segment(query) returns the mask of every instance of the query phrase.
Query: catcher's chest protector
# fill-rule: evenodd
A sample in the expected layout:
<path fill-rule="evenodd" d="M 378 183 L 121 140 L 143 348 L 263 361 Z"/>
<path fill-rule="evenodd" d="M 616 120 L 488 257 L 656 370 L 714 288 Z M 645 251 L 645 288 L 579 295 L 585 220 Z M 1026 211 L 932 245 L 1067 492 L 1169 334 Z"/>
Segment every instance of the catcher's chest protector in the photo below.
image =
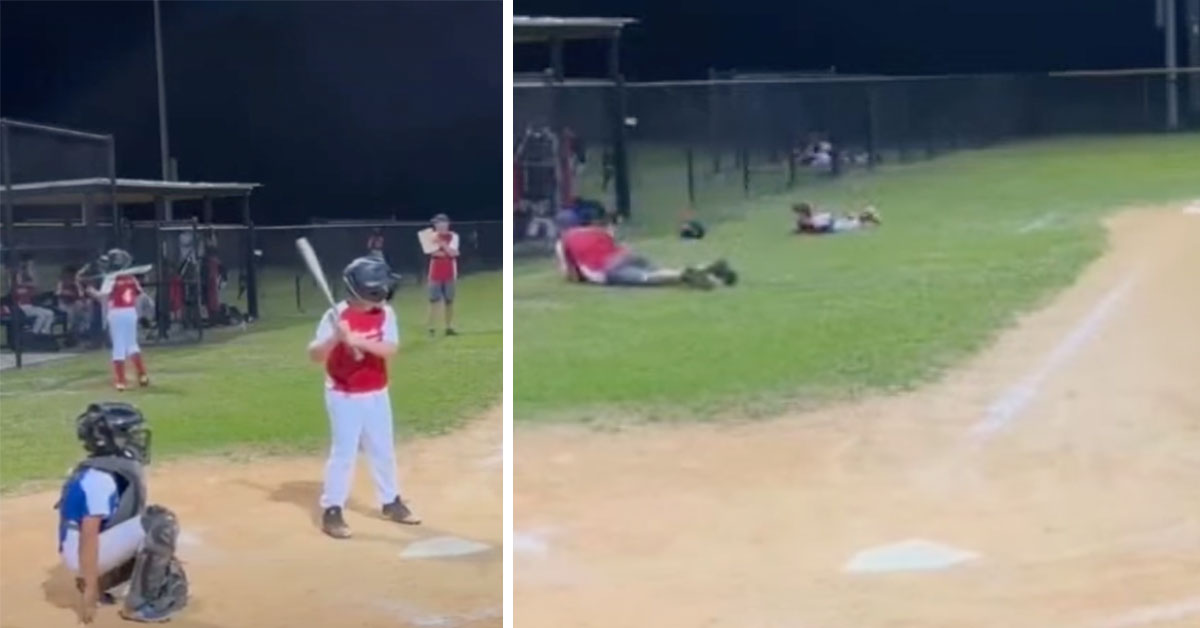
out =
<path fill-rule="evenodd" d="M 108 472 L 120 478 L 123 486 L 117 507 L 109 522 L 111 527 L 140 515 L 146 506 L 147 493 L 142 464 L 134 460 L 116 456 L 100 456 L 83 460 L 70 475 L 71 479 L 89 468 Z M 64 494 L 70 478 L 62 489 Z"/>

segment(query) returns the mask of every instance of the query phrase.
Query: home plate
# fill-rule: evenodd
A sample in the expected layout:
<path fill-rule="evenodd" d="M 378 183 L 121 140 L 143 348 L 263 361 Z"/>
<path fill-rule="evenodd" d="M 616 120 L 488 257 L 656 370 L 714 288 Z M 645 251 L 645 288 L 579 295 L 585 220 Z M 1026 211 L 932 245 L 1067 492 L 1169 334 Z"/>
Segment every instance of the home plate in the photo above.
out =
<path fill-rule="evenodd" d="M 442 536 L 419 540 L 410 544 L 400 553 L 400 558 L 411 559 L 437 558 L 463 556 L 483 552 L 489 549 L 488 545 L 478 542 L 451 536 Z"/>
<path fill-rule="evenodd" d="M 978 554 L 928 541 L 915 539 L 877 547 L 857 552 L 842 570 L 853 573 L 881 573 L 907 571 L 927 571 L 943 569 L 978 558 Z"/>

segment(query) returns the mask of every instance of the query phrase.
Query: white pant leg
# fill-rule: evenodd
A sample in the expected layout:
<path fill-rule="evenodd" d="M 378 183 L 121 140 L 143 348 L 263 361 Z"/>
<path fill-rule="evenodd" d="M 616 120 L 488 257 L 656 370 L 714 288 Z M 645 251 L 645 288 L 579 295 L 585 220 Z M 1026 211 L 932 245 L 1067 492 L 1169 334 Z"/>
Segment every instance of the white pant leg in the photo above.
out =
<path fill-rule="evenodd" d="M 135 517 L 100 533 L 98 553 L 98 571 L 101 575 L 121 565 L 133 557 L 140 548 L 144 537 L 144 532 L 141 522 L 141 517 Z M 74 574 L 78 575 L 80 570 L 79 553 L 79 534 L 77 530 L 68 530 L 63 545 L 61 557 L 66 568 Z"/>
<path fill-rule="evenodd" d="M 48 309 L 31 305 L 22 305 L 21 308 L 24 314 L 33 320 L 31 329 L 34 334 L 49 334 L 52 328 L 54 319 L 54 312 Z"/>
<path fill-rule="evenodd" d="M 368 458 L 379 504 L 383 505 L 392 502 L 398 495 L 397 476 L 393 429 L 393 418 L 389 393 L 385 390 L 364 398 L 363 448 Z"/>
<path fill-rule="evenodd" d="M 320 500 L 320 506 L 325 509 L 334 506 L 344 507 L 349 496 L 354 474 L 355 462 L 363 430 L 364 418 L 369 407 L 368 398 L 350 395 L 331 390 L 325 390 L 326 405 L 331 427 L 331 448 L 325 471 L 324 488 Z"/>
<path fill-rule="evenodd" d="M 842 217 L 834 220 L 832 224 L 832 232 L 842 232 L 855 230 L 861 227 L 861 223 L 857 218 L 849 217 Z"/>
<path fill-rule="evenodd" d="M 131 356 L 140 352 L 137 337 L 137 312 L 135 308 L 110 308 L 108 315 L 109 332 L 112 346 L 112 361 L 122 361 L 127 359 Z"/>

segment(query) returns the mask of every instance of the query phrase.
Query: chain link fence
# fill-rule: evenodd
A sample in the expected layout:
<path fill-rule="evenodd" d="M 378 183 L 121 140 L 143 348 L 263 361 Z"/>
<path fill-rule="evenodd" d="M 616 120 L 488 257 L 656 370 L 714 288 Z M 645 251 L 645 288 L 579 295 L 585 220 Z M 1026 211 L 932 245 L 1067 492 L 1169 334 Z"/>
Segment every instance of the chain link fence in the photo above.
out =
<path fill-rule="evenodd" d="M 856 169 L 927 159 L 963 149 L 977 149 L 1008 142 L 1061 136 L 1161 132 L 1169 129 L 1167 95 L 1173 90 L 1179 98 L 1179 130 L 1200 129 L 1200 105 L 1185 87 L 1200 81 L 1200 68 L 1184 68 L 1173 75 L 1161 70 L 1014 75 L 909 77 L 819 75 L 744 75 L 714 72 L 715 80 L 616 84 L 602 81 L 521 84 L 514 92 L 515 129 L 541 125 L 575 138 L 583 167 L 571 173 L 574 195 L 599 201 L 611 208 L 614 201 L 611 166 L 613 103 L 619 103 L 627 141 L 634 222 L 651 229 L 670 226 L 683 210 L 693 209 L 711 215 L 750 197 L 785 192 Z"/>
<path fill-rule="evenodd" d="M 97 305 L 63 288 L 61 280 L 112 243 L 111 221 L 116 207 L 114 186 L 109 186 L 106 193 L 97 193 L 81 204 L 27 204 L 17 198 L 23 189 L 48 180 L 100 179 L 115 183 L 115 148 L 114 137 L 0 118 L 0 183 L 4 192 L 0 208 L 0 323 L 3 333 L 2 348 L 11 352 L 19 366 L 21 351 L 57 350 L 61 345 L 94 344 L 100 343 L 101 311 Z M 104 216 L 108 218 L 108 229 L 102 223 Z M 71 237 L 62 237 L 62 232 L 71 232 Z"/>

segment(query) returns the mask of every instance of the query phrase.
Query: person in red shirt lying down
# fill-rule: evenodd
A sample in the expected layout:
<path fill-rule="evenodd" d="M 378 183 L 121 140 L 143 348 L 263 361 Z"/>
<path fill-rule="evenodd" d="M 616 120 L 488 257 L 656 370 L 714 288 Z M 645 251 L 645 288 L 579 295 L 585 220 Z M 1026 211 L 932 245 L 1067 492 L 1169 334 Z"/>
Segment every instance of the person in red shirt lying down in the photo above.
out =
<path fill-rule="evenodd" d="M 729 286 L 736 284 L 739 276 L 725 260 L 718 260 L 710 264 L 680 268 L 662 268 L 617 242 L 612 225 L 607 217 L 589 217 L 588 223 L 566 230 L 556 244 L 556 251 L 561 272 L 568 281 L 615 286 L 681 286 L 709 291 L 719 283 Z"/>

